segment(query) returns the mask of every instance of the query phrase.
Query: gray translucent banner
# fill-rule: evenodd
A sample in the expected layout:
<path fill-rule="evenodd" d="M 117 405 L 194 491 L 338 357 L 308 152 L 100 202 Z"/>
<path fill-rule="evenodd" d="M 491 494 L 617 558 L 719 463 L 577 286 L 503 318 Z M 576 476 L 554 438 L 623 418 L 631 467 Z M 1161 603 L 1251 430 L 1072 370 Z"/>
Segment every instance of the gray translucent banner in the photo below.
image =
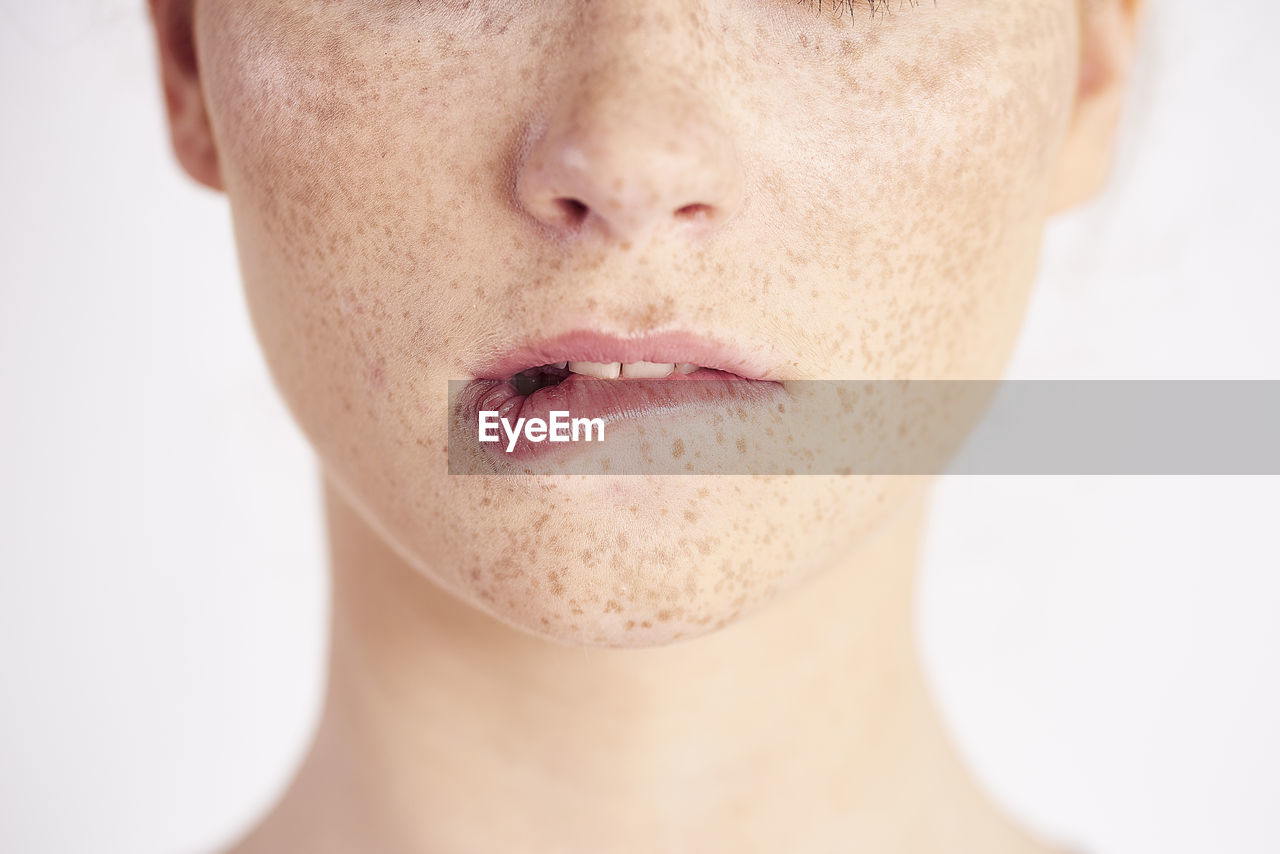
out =
<path fill-rule="evenodd" d="M 600 395 L 564 398 L 596 408 L 574 412 L 570 405 L 546 431 L 519 424 L 520 414 L 547 415 L 545 406 L 509 404 L 506 425 L 488 415 L 485 436 L 499 440 L 482 442 L 475 383 L 450 382 L 449 472 L 453 474 L 627 474 L 770 475 L 779 474 L 906 475 L 961 474 L 1280 474 L 1280 381 L 808 381 L 780 384 L 683 381 L 677 390 L 666 380 L 628 380 L 632 383 L 655 383 L 619 402 L 610 398 L 597 430 L 580 430 L 574 442 L 571 423 L 601 415 Z M 550 431 L 567 441 L 550 442 Z"/>

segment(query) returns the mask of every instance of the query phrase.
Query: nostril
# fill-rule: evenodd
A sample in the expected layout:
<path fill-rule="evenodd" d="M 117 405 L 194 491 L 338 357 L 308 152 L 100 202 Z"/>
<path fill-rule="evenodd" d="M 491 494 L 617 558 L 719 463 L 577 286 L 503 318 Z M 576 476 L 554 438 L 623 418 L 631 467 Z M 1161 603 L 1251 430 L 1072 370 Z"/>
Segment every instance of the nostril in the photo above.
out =
<path fill-rule="evenodd" d="M 554 200 L 564 221 L 571 225 L 579 225 L 587 216 L 589 209 L 587 205 L 577 199 L 564 197 Z"/>
<path fill-rule="evenodd" d="M 711 206 L 701 203 L 691 203 L 680 208 L 675 211 L 675 216 L 681 220 L 702 221 L 710 218 L 712 214 Z"/>

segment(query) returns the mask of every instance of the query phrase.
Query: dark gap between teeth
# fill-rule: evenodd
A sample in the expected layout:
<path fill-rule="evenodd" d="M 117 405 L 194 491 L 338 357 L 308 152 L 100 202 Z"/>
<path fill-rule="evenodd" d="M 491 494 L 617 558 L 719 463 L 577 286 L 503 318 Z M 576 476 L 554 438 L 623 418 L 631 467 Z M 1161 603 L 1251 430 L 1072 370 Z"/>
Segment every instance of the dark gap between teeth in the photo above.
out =
<path fill-rule="evenodd" d="M 565 368 L 561 368 L 555 365 L 543 365 L 520 372 L 511 378 L 509 382 L 520 395 L 528 396 L 540 389 L 557 385 L 566 380 L 571 373 Z"/>

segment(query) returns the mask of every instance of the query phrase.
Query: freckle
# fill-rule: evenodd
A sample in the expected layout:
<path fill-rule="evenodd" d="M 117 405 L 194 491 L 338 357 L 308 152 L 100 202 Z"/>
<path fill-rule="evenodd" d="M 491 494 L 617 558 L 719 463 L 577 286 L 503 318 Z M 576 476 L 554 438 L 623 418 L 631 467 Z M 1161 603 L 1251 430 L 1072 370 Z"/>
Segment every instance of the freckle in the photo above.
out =
<path fill-rule="evenodd" d="M 685 512 L 684 517 L 690 524 L 696 523 L 699 518 L 699 514 L 690 510 Z"/>
<path fill-rule="evenodd" d="M 685 447 L 682 439 L 678 438 L 674 441 L 672 448 L 672 456 L 677 459 L 683 456 L 685 452 Z"/>

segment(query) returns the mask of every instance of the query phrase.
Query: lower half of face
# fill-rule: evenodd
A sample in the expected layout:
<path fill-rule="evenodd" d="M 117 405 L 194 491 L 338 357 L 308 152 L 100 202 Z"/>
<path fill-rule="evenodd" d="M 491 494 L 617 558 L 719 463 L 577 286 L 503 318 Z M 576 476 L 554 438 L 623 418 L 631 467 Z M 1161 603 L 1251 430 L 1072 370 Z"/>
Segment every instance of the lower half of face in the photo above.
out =
<path fill-rule="evenodd" d="M 751 465 L 764 425 L 753 413 L 720 431 L 712 425 L 764 386 L 793 408 L 813 382 L 998 377 L 1016 333 L 1035 266 L 1052 169 L 1069 117 L 1076 77 L 1074 0 L 941 1 L 893 10 L 845 3 L 819 11 L 787 1 L 546 2 L 516 13 L 509 4 L 231 0 L 197 7 L 197 44 L 254 325 L 278 387 L 336 485 L 425 577 L 508 624 L 570 644 L 650 646 L 714 631 L 823 570 L 857 571 L 857 551 L 923 484 L 916 478 L 829 474 L 801 477 Z M 728 477 L 709 467 L 671 474 L 590 473 L 521 475 L 489 450 L 492 473 L 450 473 L 451 382 L 500 394 L 512 412 L 570 388 L 590 407 L 613 407 L 610 429 L 665 461 L 681 456 L 681 429 L 713 433 L 734 460 Z M 662 427 L 627 409 L 628 383 L 669 384 L 690 376 L 725 382 L 734 403 L 688 403 L 668 384 L 675 420 Z M 902 426 L 856 404 L 830 414 L 829 436 L 875 435 Z"/>

